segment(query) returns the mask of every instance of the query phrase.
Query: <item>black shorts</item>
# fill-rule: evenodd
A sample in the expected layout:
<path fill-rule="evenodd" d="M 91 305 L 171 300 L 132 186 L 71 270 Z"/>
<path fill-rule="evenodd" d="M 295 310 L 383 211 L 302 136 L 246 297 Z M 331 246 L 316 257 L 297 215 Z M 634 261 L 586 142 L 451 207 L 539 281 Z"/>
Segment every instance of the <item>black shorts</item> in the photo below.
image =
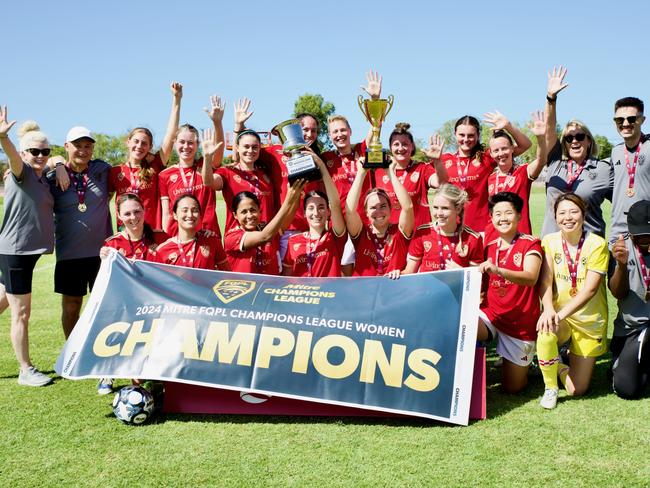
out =
<path fill-rule="evenodd" d="M 41 256 L 40 254 L 30 255 L 0 255 L 0 272 L 2 275 L 0 281 L 5 287 L 7 293 L 15 295 L 19 295 L 28 294 L 32 292 L 33 271 L 38 260 Z"/>
<path fill-rule="evenodd" d="M 89 290 L 93 287 L 102 260 L 98 257 L 92 257 L 57 261 L 55 269 L 54 281 L 55 285 L 55 292 L 65 295 L 72 296 L 85 296 Z"/>

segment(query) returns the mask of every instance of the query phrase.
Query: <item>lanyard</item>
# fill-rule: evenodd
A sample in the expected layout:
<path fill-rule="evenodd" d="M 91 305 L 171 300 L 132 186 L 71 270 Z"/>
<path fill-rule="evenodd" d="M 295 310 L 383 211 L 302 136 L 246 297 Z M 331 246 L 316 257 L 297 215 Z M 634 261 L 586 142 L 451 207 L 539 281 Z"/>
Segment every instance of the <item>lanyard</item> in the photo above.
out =
<path fill-rule="evenodd" d="M 375 254 L 377 261 L 377 271 L 378 275 L 383 275 L 384 271 L 384 248 L 388 238 L 388 228 L 383 237 L 380 238 L 378 235 L 369 230 L 373 243 L 375 247 Z"/>
<path fill-rule="evenodd" d="M 640 140 L 634 154 L 634 159 L 632 164 L 630 164 L 629 155 L 626 145 L 624 149 L 625 153 L 625 161 L 629 178 L 628 183 L 628 187 L 626 193 L 628 197 L 633 197 L 635 193 L 634 186 L 637 164 L 642 146 L 642 142 Z"/>
<path fill-rule="evenodd" d="M 315 260 L 316 249 L 320 240 L 322 236 L 316 239 L 312 240 L 309 231 L 307 231 L 306 256 L 307 258 L 306 262 L 307 266 L 308 276 L 311 277 L 312 275 L 312 270 Z"/>
<path fill-rule="evenodd" d="M 182 260 L 183 266 L 188 267 L 194 268 L 196 259 L 197 237 L 193 238 L 191 242 L 193 242 L 192 246 L 191 257 L 191 261 L 184 249 L 185 245 L 181 243 L 177 236 L 176 241 L 177 245 L 179 254 L 179 256 Z"/>
<path fill-rule="evenodd" d="M 347 181 L 351 184 L 354 182 L 356 171 L 355 165 L 356 161 L 356 149 L 354 149 L 349 156 L 351 156 L 351 159 L 348 159 L 348 157 L 338 153 L 338 155 L 341 161 L 341 166 L 343 167 L 346 177 Z M 349 164 L 349 167 L 346 165 Z"/>
<path fill-rule="evenodd" d="M 497 170 L 495 174 L 495 178 L 496 180 L 492 195 L 494 195 L 502 191 L 506 191 L 506 187 L 508 182 L 512 180 L 513 167 L 505 174 L 504 180 L 502 184 L 499 183 L 499 177 L 501 173 Z"/>
<path fill-rule="evenodd" d="M 572 260 L 570 254 L 566 241 L 563 237 L 562 242 L 563 250 L 567 264 L 571 281 L 571 285 L 570 296 L 575 297 L 578 291 L 577 288 L 577 273 L 581 251 L 584 243 L 585 237 L 585 233 L 583 232 L 577 247 L 576 255 L 575 260 Z"/>
<path fill-rule="evenodd" d="M 455 155 L 456 159 L 456 164 L 457 172 L 461 188 L 464 190 L 466 187 L 467 180 L 467 176 L 469 171 L 470 163 L 470 158 L 467 158 L 467 160 L 464 172 L 461 169 L 461 157 L 458 151 Z"/>
<path fill-rule="evenodd" d="M 496 247 L 496 266 L 499 267 L 501 262 L 505 265 L 520 235 L 518 232 L 514 237 L 508 249 L 504 258 L 500 261 L 499 254 L 501 245 L 505 242 L 501 238 L 499 243 Z"/>
<path fill-rule="evenodd" d="M 148 249 L 144 241 L 144 236 L 142 239 L 135 241 L 135 244 L 131 239 L 127 232 L 126 234 L 130 248 L 131 252 L 131 256 L 133 259 L 137 258 L 137 251 L 142 248 L 141 259 L 146 261 L 147 257 L 147 253 Z"/>
<path fill-rule="evenodd" d="M 441 235 L 441 230 L 436 227 L 435 230 L 437 238 L 437 242 L 438 248 L 440 269 L 445 271 L 446 267 L 446 261 L 451 260 L 458 241 L 458 232 L 454 232 L 454 233 L 449 240 L 450 243 L 449 250 L 446 256 L 443 249 L 443 245 Z"/>
<path fill-rule="evenodd" d="M 573 186 L 575 182 L 578 178 L 586 165 L 587 161 L 586 159 L 581 165 L 577 165 L 576 174 L 573 173 L 573 169 L 574 161 L 572 160 L 568 160 L 567 165 L 567 174 L 568 176 L 566 184 L 569 191 L 573 191 Z"/>
<path fill-rule="evenodd" d="M 87 190 L 88 184 L 88 167 L 79 173 L 74 172 L 68 165 L 66 167 L 70 180 L 74 182 L 77 195 L 78 199 L 78 210 L 83 213 L 87 211 L 87 206 L 85 203 L 85 195 Z"/>
<path fill-rule="evenodd" d="M 261 194 L 260 185 L 260 180 L 258 176 L 254 172 L 254 170 L 250 171 L 239 168 L 242 176 L 253 188 L 253 193 L 259 198 Z"/>
<path fill-rule="evenodd" d="M 644 260 L 643 255 L 638 247 L 639 246 L 634 245 L 637 254 L 637 258 L 639 262 L 641 271 L 641 275 L 645 286 L 646 294 L 647 294 L 650 287 L 650 273 L 647 268 Z"/>
<path fill-rule="evenodd" d="M 130 186 L 128 191 L 136 195 L 140 194 L 139 193 L 140 187 L 140 182 L 135 170 L 139 168 L 134 168 L 127 164 L 127 166 L 129 169 L 129 176 Z"/>
<path fill-rule="evenodd" d="M 180 175 L 183 182 L 183 186 L 185 190 L 186 193 L 193 193 L 194 181 L 196 174 L 196 167 L 192 165 L 191 171 L 192 169 L 192 174 L 191 178 L 189 182 L 189 187 L 187 180 L 184 169 L 180 165 L 178 166 Z"/>

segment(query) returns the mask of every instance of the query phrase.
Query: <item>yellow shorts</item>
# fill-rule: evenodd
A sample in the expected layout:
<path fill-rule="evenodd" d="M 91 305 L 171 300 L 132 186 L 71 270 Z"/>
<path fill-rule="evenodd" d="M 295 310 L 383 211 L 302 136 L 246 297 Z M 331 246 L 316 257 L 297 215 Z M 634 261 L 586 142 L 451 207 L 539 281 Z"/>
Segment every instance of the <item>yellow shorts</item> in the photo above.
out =
<path fill-rule="evenodd" d="M 607 352 L 607 343 L 604 332 L 601 337 L 596 337 L 585 334 L 584 332 L 574 327 L 569 327 L 571 332 L 570 336 L 571 340 L 569 351 L 576 356 L 585 357 L 599 357 Z"/>

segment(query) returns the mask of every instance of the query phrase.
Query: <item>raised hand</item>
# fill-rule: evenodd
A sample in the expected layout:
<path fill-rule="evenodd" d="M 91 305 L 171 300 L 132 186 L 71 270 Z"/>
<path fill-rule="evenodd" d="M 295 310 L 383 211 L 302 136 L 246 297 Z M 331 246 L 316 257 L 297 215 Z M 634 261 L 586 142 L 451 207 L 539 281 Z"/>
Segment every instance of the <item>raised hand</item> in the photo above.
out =
<path fill-rule="evenodd" d="M 511 124 L 507 117 L 498 111 L 495 110 L 494 112 L 488 112 L 484 114 L 484 122 L 488 124 L 492 125 L 492 130 L 504 130 Z"/>
<path fill-rule="evenodd" d="M 444 149 L 445 143 L 445 139 L 439 134 L 435 134 L 429 137 L 429 146 L 423 150 L 426 156 L 432 159 L 440 159 Z"/>
<path fill-rule="evenodd" d="M 557 94 L 568 86 L 568 84 L 563 82 L 567 72 L 566 68 L 560 65 L 559 67 L 553 67 L 553 70 L 548 72 L 547 92 L 547 96 L 553 99 L 557 96 Z"/>
<path fill-rule="evenodd" d="M 371 70 L 366 74 L 367 86 L 360 86 L 373 99 L 377 99 L 381 96 L 382 78 L 378 73 Z"/>
<path fill-rule="evenodd" d="M 171 83 L 170 88 L 174 98 L 180 100 L 182 97 L 182 93 L 183 85 L 180 83 L 175 81 Z"/>
<path fill-rule="evenodd" d="M 536 111 L 531 113 L 532 119 L 528 124 L 528 127 L 534 135 L 538 137 L 546 135 L 547 126 L 546 128 L 546 115 L 544 111 Z"/>
<path fill-rule="evenodd" d="M 223 143 L 216 144 L 214 141 L 214 129 L 210 128 L 202 130 L 202 148 L 204 159 L 208 159 L 215 154 L 222 144 Z"/>
<path fill-rule="evenodd" d="M 208 115 L 211 120 L 215 123 L 221 122 L 222 121 L 225 109 L 225 102 L 218 96 L 214 95 L 210 97 L 210 107 L 204 107 L 203 109 Z"/>
<path fill-rule="evenodd" d="M 234 110 L 234 117 L 235 127 L 243 127 L 244 123 L 253 115 L 253 111 L 248 112 L 250 107 L 251 101 L 247 98 L 242 98 L 235 103 Z"/>
<path fill-rule="evenodd" d="M 619 235 L 612 247 L 612 254 L 617 263 L 623 266 L 627 266 L 629 255 L 623 236 Z"/>
<path fill-rule="evenodd" d="M 6 136 L 10 129 L 15 125 L 16 121 L 8 121 L 8 112 L 6 105 L 0 108 L 0 136 Z"/>

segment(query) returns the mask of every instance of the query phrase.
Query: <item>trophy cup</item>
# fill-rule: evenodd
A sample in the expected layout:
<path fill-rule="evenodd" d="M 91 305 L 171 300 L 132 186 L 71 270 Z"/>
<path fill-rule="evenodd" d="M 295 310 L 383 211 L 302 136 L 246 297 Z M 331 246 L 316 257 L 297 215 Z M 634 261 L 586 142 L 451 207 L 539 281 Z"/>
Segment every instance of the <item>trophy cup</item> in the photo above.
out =
<path fill-rule="evenodd" d="M 383 150 L 380 138 L 380 133 L 382 124 L 393 105 L 394 97 L 390 94 L 387 99 L 364 99 L 360 94 L 358 97 L 358 104 L 362 112 L 372 127 L 372 134 L 366 152 L 363 167 L 369 169 L 388 168 L 390 164 L 387 151 Z"/>
<path fill-rule="evenodd" d="M 276 125 L 270 132 L 277 136 L 282 144 L 282 149 L 285 154 L 290 154 L 290 156 L 285 162 L 287 170 L 289 184 L 300 178 L 310 181 L 315 181 L 321 179 L 321 173 L 311 154 L 301 154 L 301 150 L 305 149 L 308 145 L 303 137 L 301 125 L 299 119 L 290 119 Z"/>

